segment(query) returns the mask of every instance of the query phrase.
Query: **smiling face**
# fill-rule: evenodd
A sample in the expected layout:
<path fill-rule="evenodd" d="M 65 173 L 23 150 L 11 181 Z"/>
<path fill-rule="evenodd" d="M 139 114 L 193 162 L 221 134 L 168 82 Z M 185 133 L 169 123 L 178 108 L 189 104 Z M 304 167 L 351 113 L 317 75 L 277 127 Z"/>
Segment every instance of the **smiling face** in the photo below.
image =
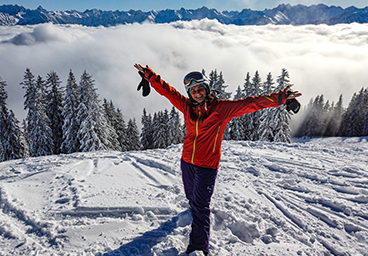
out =
<path fill-rule="evenodd" d="M 195 85 L 197 86 L 192 87 L 190 92 L 192 97 L 197 103 L 201 103 L 205 100 L 206 96 L 206 90 L 204 86 L 200 85 Z"/>

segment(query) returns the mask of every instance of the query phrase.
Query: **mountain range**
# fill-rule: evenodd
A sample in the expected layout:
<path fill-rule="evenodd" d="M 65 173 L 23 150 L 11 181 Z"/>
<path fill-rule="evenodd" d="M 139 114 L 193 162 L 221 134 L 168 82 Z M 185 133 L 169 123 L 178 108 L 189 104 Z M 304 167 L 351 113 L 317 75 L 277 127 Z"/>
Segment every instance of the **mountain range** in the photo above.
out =
<path fill-rule="evenodd" d="M 262 11 L 257 11 L 249 9 L 244 9 L 241 11 L 219 11 L 205 7 L 193 10 L 193 9 L 167 10 L 144 12 L 140 10 L 118 11 L 106 11 L 95 9 L 87 10 L 83 12 L 74 10 L 66 11 L 48 11 L 40 6 L 34 10 L 28 9 L 24 7 L 16 5 L 0 5 L 0 25 L 4 26 L 19 25 L 32 25 L 44 23 L 65 24 L 76 24 L 88 26 L 113 26 L 121 24 L 141 23 L 145 22 L 160 23 L 168 23 L 181 20 L 183 21 L 198 20 L 206 18 L 211 19 L 216 19 L 221 23 L 225 24 L 244 25 L 264 25 L 268 24 L 285 25 L 328 24 L 326 25 L 333 25 L 343 23 L 368 23 L 368 7 L 362 8 L 357 8 L 353 6 L 345 8 L 321 4 L 308 6 L 300 5 L 281 4 L 275 8 Z"/>

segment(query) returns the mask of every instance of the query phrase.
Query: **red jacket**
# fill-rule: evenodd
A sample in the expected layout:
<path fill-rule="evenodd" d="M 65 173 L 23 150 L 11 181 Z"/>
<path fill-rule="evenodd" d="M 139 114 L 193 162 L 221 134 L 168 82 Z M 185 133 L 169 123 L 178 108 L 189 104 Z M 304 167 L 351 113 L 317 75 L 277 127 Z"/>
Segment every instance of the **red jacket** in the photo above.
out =
<path fill-rule="evenodd" d="M 166 97 L 177 109 L 183 113 L 186 126 L 187 133 L 184 140 L 182 159 L 186 162 L 205 168 L 218 169 L 221 156 L 221 144 L 226 126 L 231 119 L 235 117 L 239 117 L 245 114 L 257 111 L 264 108 L 273 107 L 277 107 L 286 103 L 287 94 L 285 90 L 264 96 L 253 96 L 238 100 L 226 100 L 216 99 L 209 103 L 195 106 L 191 104 L 189 99 L 181 94 L 148 68 L 145 73 L 145 78 L 150 82 L 152 87 L 160 94 Z"/>

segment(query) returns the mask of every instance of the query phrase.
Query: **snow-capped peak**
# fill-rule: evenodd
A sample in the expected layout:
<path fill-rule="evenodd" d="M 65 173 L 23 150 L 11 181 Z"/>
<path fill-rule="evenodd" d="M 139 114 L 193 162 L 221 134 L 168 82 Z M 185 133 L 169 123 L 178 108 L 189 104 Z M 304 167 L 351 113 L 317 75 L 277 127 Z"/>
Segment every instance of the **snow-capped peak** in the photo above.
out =
<path fill-rule="evenodd" d="M 220 22 L 225 24 L 248 25 L 281 24 L 291 24 L 295 25 L 314 24 L 327 24 L 350 23 L 355 22 L 360 23 L 364 23 L 368 21 L 368 15 L 367 8 L 360 9 L 353 6 L 345 9 L 334 6 L 328 6 L 321 4 L 308 6 L 302 5 L 293 6 L 289 4 L 281 4 L 275 8 L 262 11 L 256 11 L 249 9 L 245 9 L 241 11 L 226 11 L 220 12 L 215 9 L 210 9 L 204 6 L 198 9 L 165 10 L 153 10 L 149 12 L 143 12 L 139 10 L 121 11 L 104 11 L 95 9 L 82 12 L 73 10 L 60 12 L 48 11 L 41 6 L 34 10 L 27 9 L 17 5 L 4 5 L 0 6 L 0 25 L 26 25 L 50 22 L 57 24 L 79 24 L 89 26 L 107 26 L 131 23 L 140 23 L 147 20 L 157 23 L 169 23 L 174 21 L 183 20 L 187 21 L 207 18 L 210 19 L 216 19 Z"/>

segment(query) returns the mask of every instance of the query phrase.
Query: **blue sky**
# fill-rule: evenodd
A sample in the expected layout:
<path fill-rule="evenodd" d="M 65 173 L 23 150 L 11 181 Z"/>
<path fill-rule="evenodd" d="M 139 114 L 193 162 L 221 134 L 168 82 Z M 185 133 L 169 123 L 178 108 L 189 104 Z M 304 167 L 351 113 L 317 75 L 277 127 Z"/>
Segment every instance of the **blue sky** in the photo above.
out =
<path fill-rule="evenodd" d="M 27 8 L 34 9 L 40 6 L 50 11 L 67 10 L 75 9 L 73 10 L 83 11 L 87 9 L 118 10 L 126 11 L 132 9 L 136 10 L 151 11 L 149 10 L 179 9 L 182 7 L 189 9 L 195 9 L 204 6 L 211 8 L 214 8 L 220 11 L 227 10 L 241 10 L 247 8 L 255 10 L 263 10 L 266 8 L 273 8 L 282 3 L 289 3 L 293 5 L 301 4 L 308 5 L 323 3 L 330 6 L 331 5 L 340 6 L 344 8 L 354 5 L 353 6 L 360 8 L 368 6 L 368 0 L 352 0 L 348 1 L 344 0 L 230 0 L 226 1 L 222 0 L 99 0 L 101 1 L 93 0 L 13 0 L 6 0 L 4 1 L 0 1 L 0 5 L 5 4 L 16 4 L 21 5 Z"/>

